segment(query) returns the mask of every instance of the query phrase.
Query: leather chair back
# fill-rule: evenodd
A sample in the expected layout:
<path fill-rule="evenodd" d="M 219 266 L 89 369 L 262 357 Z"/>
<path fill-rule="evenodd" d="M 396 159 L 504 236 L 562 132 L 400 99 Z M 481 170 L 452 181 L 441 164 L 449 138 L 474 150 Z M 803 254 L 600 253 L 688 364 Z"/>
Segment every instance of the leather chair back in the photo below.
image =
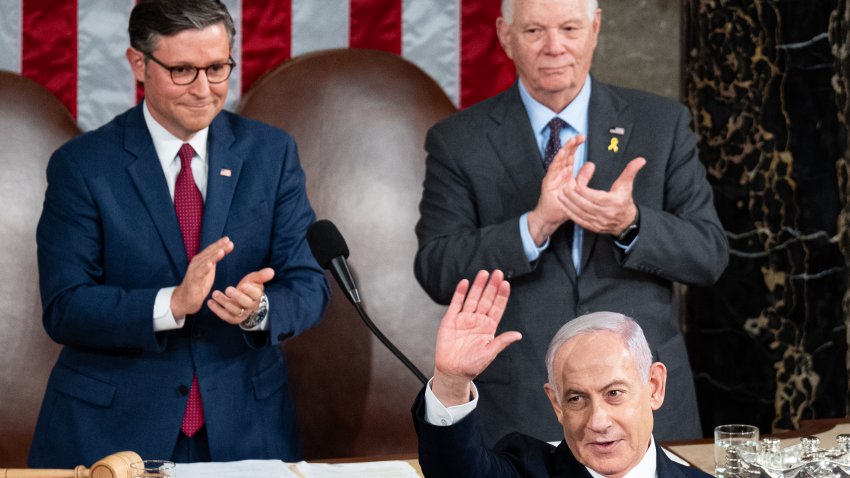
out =
<path fill-rule="evenodd" d="M 35 229 L 40 214 L 46 186 L 46 167 L 49 157 L 56 148 L 79 133 L 73 118 L 56 97 L 35 82 L 10 72 L 0 71 L 0 205 L 0 230 L 4 231 L 4 244 L 0 252 L 0 371 L 0 466 L 20 467 L 25 465 L 40 405 L 49 374 L 60 347 L 50 340 L 42 326 L 36 255 Z"/>
<path fill-rule="evenodd" d="M 433 303 L 415 281 L 412 266 L 417 244 L 414 231 L 425 168 L 424 138 L 428 127 L 456 110 L 439 86 L 419 68 L 398 56 L 371 50 L 346 49 L 321 52 L 292 60 L 260 79 L 243 98 L 239 112 L 286 130 L 296 139 L 307 180 L 308 195 L 319 218 L 333 220 L 345 238 L 365 310 L 387 337 L 429 378 L 432 374 L 435 336 L 444 308 Z M 413 453 L 417 448 L 409 407 L 422 385 L 369 331 L 335 283 L 330 306 L 321 324 L 284 344 L 298 409 L 306 459 Z"/>

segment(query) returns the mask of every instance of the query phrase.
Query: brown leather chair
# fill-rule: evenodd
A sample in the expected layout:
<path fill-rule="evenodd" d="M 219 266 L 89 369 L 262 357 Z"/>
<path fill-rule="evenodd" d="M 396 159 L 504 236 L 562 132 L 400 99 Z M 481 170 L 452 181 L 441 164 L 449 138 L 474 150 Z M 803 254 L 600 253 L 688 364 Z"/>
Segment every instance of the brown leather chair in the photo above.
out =
<path fill-rule="evenodd" d="M 262 77 L 241 101 L 240 112 L 291 132 L 296 140 L 307 179 L 307 192 L 318 217 L 333 221 L 344 236 L 351 252 L 349 261 L 355 273 L 366 312 L 389 339 L 428 377 L 432 375 L 434 339 L 444 308 L 433 303 L 415 281 L 412 265 L 417 243 L 414 232 L 424 171 L 424 137 L 429 126 L 456 110 L 439 86 L 419 68 L 397 56 L 370 50 L 331 50 L 297 58 Z M 285 344 L 304 440 L 306 459 L 396 454 L 416 452 L 416 441 L 409 409 L 422 384 L 371 334 L 335 283 L 327 315 L 319 325 Z"/>
<path fill-rule="evenodd" d="M 25 465 L 39 408 L 50 371 L 58 353 L 59 346 L 50 340 L 42 327 L 36 258 L 35 229 L 40 213 L 46 186 L 45 170 L 50 155 L 58 146 L 80 133 L 73 118 L 56 97 L 35 82 L 13 73 L 0 71 L 0 205 L 0 230 L 4 231 L 5 239 L 0 254 L 0 375 L 0 466 L 17 467 Z"/>

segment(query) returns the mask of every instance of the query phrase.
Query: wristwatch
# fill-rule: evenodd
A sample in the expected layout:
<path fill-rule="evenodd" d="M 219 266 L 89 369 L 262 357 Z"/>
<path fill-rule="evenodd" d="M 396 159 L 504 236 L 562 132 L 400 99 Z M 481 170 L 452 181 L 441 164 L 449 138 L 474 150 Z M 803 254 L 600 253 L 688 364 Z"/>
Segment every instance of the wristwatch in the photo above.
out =
<path fill-rule="evenodd" d="M 240 327 L 244 329 L 252 329 L 256 327 L 266 318 L 268 311 L 268 302 L 267 297 L 264 293 L 260 300 L 258 309 L 251 313 L 244 321 L 240 323 Z"/>
<path fill-rule="evenodd" d="M 616 237 L 616 241 L 620 244 L 624 246 L 628 246 L 632 243 L 639 233 L 639 222 L 640 216 L 639 209 L 636 205 L 636 212 L 634 220 L 631 224 Z"/>

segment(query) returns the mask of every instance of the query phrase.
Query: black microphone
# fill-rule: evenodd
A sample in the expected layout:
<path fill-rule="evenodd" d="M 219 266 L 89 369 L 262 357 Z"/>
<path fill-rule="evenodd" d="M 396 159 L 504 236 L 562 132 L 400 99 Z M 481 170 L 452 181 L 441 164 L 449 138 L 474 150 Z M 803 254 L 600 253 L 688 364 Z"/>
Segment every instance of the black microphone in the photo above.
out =
<path fill-rule="evenodd" d="M 368 316 L 362 306 L 360 296 L 346 260 L 349 254 L 349 250 L 343 237 L 334 224 L 328 220 L 319 220 L 310 226 L 307 231 L 307 240 L 310 248 L 319 265 L 325 269 L 331 271 L 340 288 L 344 291 L 348 299 L 355 307 L 361 318 L 373 334 L 421 381 L 423 385 L 427 383 L 427 378 L 413 363 L 386 338 Z"/>
<path fill-rule="evenodd" d="M 349 255 L 349 250 L 344 239 L 334 224 L 327 220 L 319 220 L 310 226 L 307 231 L 307 240 L 312 253 L 321 267 L 332 272 L 334 277 L 352 304 L 360 304 L 361 300 L 346 260 Z"/>

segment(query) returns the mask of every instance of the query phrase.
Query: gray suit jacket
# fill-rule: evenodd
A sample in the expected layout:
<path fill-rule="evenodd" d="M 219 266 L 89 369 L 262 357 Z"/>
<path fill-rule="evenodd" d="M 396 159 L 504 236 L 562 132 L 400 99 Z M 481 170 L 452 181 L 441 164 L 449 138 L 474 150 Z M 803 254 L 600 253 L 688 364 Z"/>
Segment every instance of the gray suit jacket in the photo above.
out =
<path fill-rule="evenodd" d="M 593 80 L 589 112 L 588 159 L 597 166 L 589 187 L 608 190 L 630 160 L 640 155 L 648 161 L 635 180 L 633 197 L 640 210 L 640 237 L 628 255 L 615 245 L 612 237 L 585 231 L 582 252 L 582 273 L 577 277 L 570 255 L 569 222 L 552 236 L 549 246 L 536 261 L 529 263 L 523 250 L 518 224 L 521 215 L 535 208 L 545 170 L 517 86 L 438 123 L 426 135 L 427 169 L 416 232 L 420 243 L 414 266 L 418 281 L 436 302 L 447 304 L 459 279 L 472 279 L 478 270 L 502 269 L 512 284 L 512 295 L 499 330 L 518 330 L 524 338 L 504 351 L 478 379 L 483 430 L 489 443 L 514 430 L 545 440 L 557 440 L 561 433 L 541 386 L 547 381 L 544 357 L 550 339 L 561 325 L 576 316 L 604 309 L 632 316 L 642 327 L 655 357 L 668 366 L 667 399 L 656 417 L 655 435 L 660 441 L 701 436 L 692 377 L 684 342 L 679 327 L 673 282 L 708 286 L 718 279 L 728 261 L 728 246 L 713 204 L 713 196 L 697 154 L 696 138 L 690 129 L 690 114 L 682 105 L 651 94 L 615 87 Z M 609 147 L 613 138 L 617 139 L 616 151 Z"/>

